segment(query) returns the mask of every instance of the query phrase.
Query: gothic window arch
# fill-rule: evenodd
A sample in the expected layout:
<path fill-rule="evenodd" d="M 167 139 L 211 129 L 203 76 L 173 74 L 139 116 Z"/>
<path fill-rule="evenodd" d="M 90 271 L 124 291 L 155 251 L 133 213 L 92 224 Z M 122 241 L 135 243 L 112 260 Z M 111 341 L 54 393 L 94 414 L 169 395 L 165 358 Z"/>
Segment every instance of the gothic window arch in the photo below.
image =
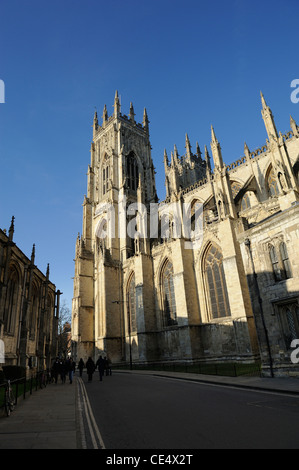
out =
<path fill-rule="evenodd" d="M 136 310 L 136 296 L 135 277 L 135 273 L 132 273 L 129 278 L 127 285 L 127 314 L 128 328 L 130 333 L 134 333 L 137 331 Z"/>
<path fill-rule="evenodd" d="M 279 189 L 278 182 L 273 169 L 271 166 L 270 169 L 268 171 L 266 179 L 267 183 L 268 192 L 270 197 L 278 196 L 279 194 Z"/>
<path fill-rule="evenodd" d="M 19 281 L 20 283 L 19 275 L 14 266 L 10 270 L 7 287 L 5 306 L 4 317 L 4 330 L 8 333 L 13 333 L 15 327 L 17 315 L 19 287 Z"/>
<path fill-rule="evenodd" d="M 133 152 L 130 152 L 126 159 L 126 170 L 127 184 L 128 188 L 132 190 L 132 191 L 136 191 L 138 187 L 139 172 L 136 158 Z"/>
<path fill-rule="evenodd" d="M 284 278 L 287 279 L 292 277 L 292 273 L 289 258 L 286 244 L 285 242 L 281 242 L 280 245 L 280 254 L 282 262 L 283 272 Z"/>
<path fill-rule="evenodd" d="M 240 190 L 242 186 L 239 182 L 235 181 L 232 181 L 231 183 L 231 187 L 233 198 L 235 198 Z"/>
<path fill-rule="evenodd" d="M 191 204 L 191 231 L 194 232 L 195 232 L 196 228 L 198 230 L 200 229 L 199 225 L 203 224 L 199 217 L 202 216 L 202 204 L 198 199 L 194 199 Z"/>
<path fill-rule="evenodd" d="M 177 316 L 175 296 L 174 290 L 173 273 L 173 266 L 171 262 L 167 259 L 164 263 L 163 267 L 161 271 L 161 279 L 162 301 L 163 321 L 163 325 L 166 327 L 170 326 L 177 325 Z"/>
<path fill-rule="evenodd" d="M 274 275 L 274 281 L 278 282 L 292 277 L 292 273 L 291 266 L 287 249 L 286 243 L 282 241 L 280 244 L 275 246 L 271 244 L 269 246 L 269 253 L 272 266 L 272 270 Z"/>
<path fill-rule="evenodd" d="M 278 305 L 278 310 L 281 324 L 283 339 L 284 337 L 285 345 L 287 350 L 289 349 L 293 340 L 299 338 L 299 307 L 297 302 L 293 301 L 288 303 L 284 305 Z"/>
<path fill-rule="evenodd" d="M 204 272 L 206 291 L 208 302 L 209 312 L 212 319 L 227 317 L 231 315 L 230 310 L 225 275 L 223 267 L 223 257 L 221 252 L 217 247 L 212 244 L 208 249 L 205 256 L 203 268 Z"/>
<path fill-rule="evenodd" d="M 246 192 L 243 197 L 241 203 L 241 210 L 244 211 L 250 208 L 251 207 L 251 203 L 250 198 L 248 192 Z"/>
<path fill-rule="evenodd" d="M 107 163 L 103 165 L 102 170 L 102 181 L 103 195 L 104 195 L 108 192 L 109 186 L 109 166 Z"/>
<path fill-rule="evenodd" d="M 272 269 L 274 276 L 275 281 L 278 281 L 282 280 L 281 272 L 279 264 L 279 260 L 276 248 L 272 245 L 269 246 L 269 251 L 271 263 L 272 265 Z"/>

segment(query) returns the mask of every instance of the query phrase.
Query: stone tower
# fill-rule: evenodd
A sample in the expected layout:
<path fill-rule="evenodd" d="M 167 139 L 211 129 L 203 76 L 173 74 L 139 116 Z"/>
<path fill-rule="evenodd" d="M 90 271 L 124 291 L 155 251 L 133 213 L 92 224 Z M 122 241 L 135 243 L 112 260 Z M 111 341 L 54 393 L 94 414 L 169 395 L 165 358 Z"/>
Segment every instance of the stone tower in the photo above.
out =
<path fill-rule="evenodd" d="M 91 160 L 87 174 L 87 194 L 84 198 L 83 207 L 83 225 L 82 236 L 78 235 L 76 246 L 73 309 L 73 339 L 77 345 L 76 357 L 97 357 L 97 353 L 108 353 L 112 360 L 124 360 L 124 321 L 121 304 L 125 303 L 122 292 L 122 264 L 136 253 L 149 254 L 148 238 L 146 231 L 150 204 L 157 201 L 154 171 L 149 136 L 149 121 L 145 108 L 142 123 L 136 123 L 134 109 L 131 102 L 128 115 L 123 115 L 117 90 L 114 101 L 114 113 L 109 117 L 105 104 L 102 117 L 102 125 L 99 124 L 97 112 L 95 112 L 93 123 L 93 139 L 91 145 Z M 135 221 L 136 207 L 140 202 L 149 210 Z"/>

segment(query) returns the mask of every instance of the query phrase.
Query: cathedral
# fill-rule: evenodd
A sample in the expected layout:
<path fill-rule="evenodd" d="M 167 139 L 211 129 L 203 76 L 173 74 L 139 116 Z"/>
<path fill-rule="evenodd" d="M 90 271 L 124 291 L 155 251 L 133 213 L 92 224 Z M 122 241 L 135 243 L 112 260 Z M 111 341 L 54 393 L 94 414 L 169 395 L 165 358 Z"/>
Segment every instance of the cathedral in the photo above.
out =
<path fill-rule="evenodd" d="M 93 123 L 93 137 L 91 145 L 91 159 L 87 174 L 87 191 L 83 203 L 83 228 L 76 241 L 74 287 L 72 311 L 72 334 L 73 352 L 76 359 L 98 358 L 100 354 L 109 356 L 113 364 L 200 363 L 253 363 L 261 360 L 263 375 L 290 376 L 299 374 L 299 366 L 291 358 L 293 340 L 299 338 L 299 129 L 291 116 L 289 130 L 284 134 L 277 131 L 272 111 L 261 93 L 261 112 L 267 134 L 266 143 L 252 152 L 245 142 L 243 158 L 229 164 L 224 163 L 220 144 L 212 126 L 210 149 L 196 145 L 194 154 L 187 134 L 185 141 L 185 154 L 180 156 L 175 145 L 171 153 L 164 152 L 166 200 L 158 201 L 149 134 L 149 121 L 145 108 L 142 123 L 137 123 L 132 103 L 128 115 L 122 113 L 117 91 L 114 100 L 114 113 L 109 117 L 105 104 L 101 124 L 95 112 Z"/>

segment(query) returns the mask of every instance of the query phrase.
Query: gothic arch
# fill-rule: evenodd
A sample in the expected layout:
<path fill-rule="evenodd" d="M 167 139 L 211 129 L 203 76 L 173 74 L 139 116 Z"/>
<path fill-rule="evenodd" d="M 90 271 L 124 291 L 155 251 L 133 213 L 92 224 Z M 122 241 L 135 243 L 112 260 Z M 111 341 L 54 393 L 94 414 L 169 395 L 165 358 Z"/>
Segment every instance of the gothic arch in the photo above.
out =
<path fill-rule="evenodd" d="M 135 272 L 131 271 L 128 278 L 126 285 L 126 298 L 127 324 L 129 333 L 137 333 L 137 320 L 136 313 L 137 315 L 136 295 L 135 276 Z"/>
<path fill-rule="evenodd" d="M 162 326 L 165 327 L 173 326 L 177 325 L 177 312 L 175 294 L 173 278 L 174 275 L 172 263 L 168 257 L 166 257 L 160 267 L 159 280 L 160 301 Z"/>
<path fill-rule="evenodd" d="M 209 320 L 213 320 L 231 316 L 226 281 L 223 266 L 223 258 L 222 251 L 218 245 L 210 242 L 206 245 L 201 262 L 201 270 L 204 289 L 206 302 L 206 309 Z"/>
<path fill-rule="evenodd" d="M 19 313 L 19 296 L 21 288 L 22 282 L 22 278 L 21 273 L 19 267 L 16 263 L 12 262 L 9 267 L 7 286 L 4 314 L 4 330 L 8 333 L 13 333 L 16 325 L 17 319 Z"/>
<path fill-rule="evenodd" d="M 103 196 L 108 192 L 109 188 L 109 180 L 111 177 L 111 172 L 110 157 L 106 151 L 101 161 L 101 164 L 99 168 L 99 175 L 100 183 L 99 187 L 101 188 L 101 193 Z"/>
<path fill-rule="evenodd" d="M 269 197 L 274 197 L 279 195 L 279 183 L 274 171 L 272 164 L 270 164 L 267 169 L 266 173 L 265 174 L 265 185 Z"/>

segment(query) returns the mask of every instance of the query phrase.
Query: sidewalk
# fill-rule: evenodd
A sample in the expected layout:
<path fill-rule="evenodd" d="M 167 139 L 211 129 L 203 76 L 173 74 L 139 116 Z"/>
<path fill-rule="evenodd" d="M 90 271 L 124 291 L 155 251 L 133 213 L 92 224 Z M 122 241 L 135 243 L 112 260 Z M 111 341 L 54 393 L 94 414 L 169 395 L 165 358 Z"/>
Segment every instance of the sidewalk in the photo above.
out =
<path fill-rule="evenodd" d="M 0 411 L 0 449 L 80 449 L 82 440 L 79 429 L 78 396 L 76 377 L 74 377 L 73 385 L 68 382 L 48 385 L 45 389 L 35 391 L 24 400 L 20 398 L 17 406 L 10 417 L 6 417 L 2 409 Z M 146 374 L 163 376 L 181 380 L 189 380 L 207 384 L 230 386 L 254 390 L 267 391 L 291 394 L 299 397 L 299 379 L 289 378 L 227 377 L 156 371 L 118 371 L 114 370 L 113 373 Z"/>
<path fill-rule="evenodd" d="M 71 385 L 67 380 L 65 384 L 58 383 L 49 385 L 44 389 L 33 391 L 32 395 L 27 395 L 25 399 L 20 397 L 14 411 L 7 417 L 2 408 L 0 411 L 0 449 L 75 449 L 79 448 L 79 434 L 77 428 L 77 418 L 76 414 L 77 404 L 77 392 L 76 379 Z"/>

